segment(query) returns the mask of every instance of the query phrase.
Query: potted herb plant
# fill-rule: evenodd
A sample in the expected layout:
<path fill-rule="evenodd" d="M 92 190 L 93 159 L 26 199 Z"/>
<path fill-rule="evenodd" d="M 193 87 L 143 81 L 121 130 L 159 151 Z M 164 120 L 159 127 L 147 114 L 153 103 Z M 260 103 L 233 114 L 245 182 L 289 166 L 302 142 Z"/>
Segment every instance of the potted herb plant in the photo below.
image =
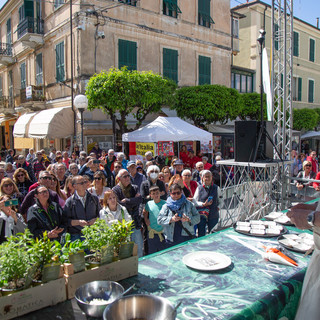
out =
<path fill-rule="evenodd" d="M 88 248 L 92 254 L 86 256 L 86 262 L 88 263 L 88 267 L 91 268 L 104 264 L 112 262 L 114 254 L 114 248 L 112 243 L 110 242 L 112 231 L 111 229 L 105 221 L 101 219 L 97 219 L 95 223 L 90 226 L 86 226 L 82 229 L 82 233 L 85 239 L 84 242 L 84 246 Z"/>
<path fill-rule="evenodd" d="M 47 233 L 48 232 L 44 232 L 42 238 L 31 239 L 29 242 L 29 247 L 28 252 L 32 258 L 33 261 L 37 264 L 38 268 L 37 273 L 34 279 L 44 283 L 53 280 L 58 279 L 60 274 L 61 265 L 59 259 L 61 249 L 61 245 L 57 240 L 51 241 Z"/>
<path fill-rule="evenodd" d="M 26 249 L 20 247 L 15 243 L 13 239 L 8 238 L 8 241 L 1 244 L 0 249 L 0 284 L 2 295 L 7 295 L 26 288 L 31 285 L 31 281 L 27 281 L 27 275 L 30 268 L 31 268 L 29 256 Z"/>
<path fill-rule="evenodd" d="M 112 225 L 112 241 L 119 259 L 124 259 L 129 257 L 132 256 L 133 252 L 134 242 L 130 241 L 130 236 L 133 232 L 133 221 L 125 221 L 124 219 L 121 221 L 119 221 L 113 224 Z"/>
<path fill-rule="evenodd" d="M 80 239 L 74 240 L 76 241 L 71 241 L 71 235 L 68 233 L 66 233 L 64 238 L 65 242 L 61 250 L 61 254 L 60 261 L 65 264 L 69 262 L 73 265 L 73 269 L 74 273 L 76 273 L 85 270 L 85 254 L 84 250 L 85 248 L 82 241 Z M 70 274 L 70 272 L 67 273 Z"/>

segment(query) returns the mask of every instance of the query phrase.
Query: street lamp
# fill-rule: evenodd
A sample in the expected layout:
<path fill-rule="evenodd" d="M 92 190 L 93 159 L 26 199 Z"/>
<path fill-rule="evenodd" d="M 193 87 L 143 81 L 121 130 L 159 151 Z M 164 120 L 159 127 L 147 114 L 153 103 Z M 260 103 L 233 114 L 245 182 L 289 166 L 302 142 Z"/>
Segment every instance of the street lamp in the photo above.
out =
<path fill-rule="evenodd" d="M 88 100 L 86 96 L 81 94 L 74 97 L 74 104 L 77 109 L 79 110 L 81 118 L 80 117 L 81 121 L 81 149 L 83 152 L 84 148 L 84 144 L 83 127 L 84 123 L 83 118 L 83 112 L 87 109 L 88 105 Z"/>

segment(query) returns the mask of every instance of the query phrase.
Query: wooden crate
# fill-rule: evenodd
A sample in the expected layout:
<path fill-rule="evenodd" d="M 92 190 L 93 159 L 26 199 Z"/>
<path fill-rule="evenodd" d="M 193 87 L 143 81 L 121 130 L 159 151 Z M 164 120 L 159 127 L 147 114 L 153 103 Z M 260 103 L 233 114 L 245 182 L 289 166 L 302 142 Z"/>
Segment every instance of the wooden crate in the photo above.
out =
<path fill-rule="evenodd" d="M 67 298 L 70 299 L 74 298 L 75 292 L 77 288 L 86 283 L 93 281 L 100 280 L 104 280 L 117 281 L 125 279 L 138 274 L 138 256 L 133 256 L 123 260 L 121 260 L 108 264 L 89 270 L 77 273 L 69 276 L 65 276 L 66 280 L 67 294 Z"/>
<path fill-rule="evenodd" d="M 12 294 L 9 296 L 4 296 L 0 297 L 0 319 L 2 320 L 11 319 L 45 307 L 54 305 L 67 299 L 66 291 L 65 278 L 59 278 L 61 279 L 51 281 L 47 283 L 34 287 Z"/>

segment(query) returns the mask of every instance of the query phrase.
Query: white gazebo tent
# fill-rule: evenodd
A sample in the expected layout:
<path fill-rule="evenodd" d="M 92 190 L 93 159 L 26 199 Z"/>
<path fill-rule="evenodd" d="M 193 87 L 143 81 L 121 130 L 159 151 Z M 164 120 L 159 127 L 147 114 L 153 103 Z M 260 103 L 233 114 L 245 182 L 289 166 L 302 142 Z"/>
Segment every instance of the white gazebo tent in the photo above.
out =
<path fill-rule="evenodd" d="M 141 128 L 132 132 L 124 133 L 122 136 L 122 142 L 150 142 L 156 143 L 159 141 L 172 141 L 176 142 L 183 141 L 195 141 L 212 142 L 212 134 L 204 130 L 198 128 L 183 120 L 178 117 L 164 117 L 160 116 L 152 122 Z"/>

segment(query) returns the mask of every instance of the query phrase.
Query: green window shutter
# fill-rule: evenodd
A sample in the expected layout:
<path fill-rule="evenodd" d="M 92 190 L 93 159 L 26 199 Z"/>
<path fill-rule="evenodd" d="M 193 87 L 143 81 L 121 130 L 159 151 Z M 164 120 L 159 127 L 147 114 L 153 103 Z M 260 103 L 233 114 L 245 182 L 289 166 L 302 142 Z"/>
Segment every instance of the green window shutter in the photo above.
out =
<path fill-rule="evenodd" d="M 11 18 L 9 18 L 6 23 L 7 31 L 7 35 L 6 40 L 8 44 L 11 44 L 12 43 L 11 32 Z"/>
<path fill-rule="evenodd" d="M 295 56 L 299 56 L 299 34 L 296 32 L 294 32 L 293 43 L 293 55 Z"/>
<path fill-rule="evenodd" d="M 64 53 L 64 42 L 62 42 L 56 45 L 56 81 L 59 82 L 60 82 L 65 80 L 65 72 Z"/>
<path fill-rule="evenodd" d="M 137 43 L 135 42 L 119 39 L 118 44 L 118 61 L 119 69 L 123 67 L 123 66 L 127 66 L 128 70 L 137 70 Z"/>
<path fill-rule="evenodd" d="M 163 76 L 174 81 L 178 84 L 178 51 L 176 50 L 168 49 L 164 48 L 163 51 Z"/>
<path fill-rule="evenodd" d="M 177 4 L 177 0 L 163 0 L 163 14 L 166 15 L 177 18 L 177 15 L 180 13 L 182 13 L 181 10 Z"/>
<path fill-rule="evenodd" d="M 313 80 L 309 80 L 308 96 L 308 101 L 309 103 L 313 103 L 314 101 L 314 82 Z"/>
<path fill-rule="evenodd" d="M 34 1 L 32 0 L 24 0 L 24 5 L 25 17 L 29 17 L 33 18 L 34 16 Z"/>
<path fill-rule="evenodd" d="M 279 28 L 278 24 L 275 24 L 275 29 L 276 39 L 280 39 L 279 38 L 279 37 L 277 33 L 278 33 Z M 275 50 L 278 50 L 279 48 L 279 42 L 280 41 L 276 40 L 274 44 L 275 46 Z"/>
<path fill-rule="evenodd" d="M 199 56 L 199 85 L 207 84 L 211 84 L 211 58 L 202 56 Z"/>
<path fill-rule="evenodd" d="M 309 61 L 314 62 L 315 60 L 315 41 L 314 39 L 310 39 L 309 52 Z"/>
<path fill-rule="evenodd" d="M 299 77 L 298 80 L 298 101 L 302 101 L 302 78 Z"/>
<path fill-rule="evenodd" d="M 43 84 L 43 74 L 42 57 L 42 53 L 41 53 L 36 56 L 36 85 L 38 86 Z"/>
<path fill-rule="evenodd" d="M 212 0 L 198 0 L 198 24 L 206 27 L 210 28 L 211 24 L 214 24 L 214 22 L 210 15 L 211 1 Z"/>
<path fill-rule="evenodd" d="M 25 89 L 26 87 L 26 65 L 25 63 L 21 63 L 20 65 L 20 69 L 21 85 L 21 89 Z"/>

